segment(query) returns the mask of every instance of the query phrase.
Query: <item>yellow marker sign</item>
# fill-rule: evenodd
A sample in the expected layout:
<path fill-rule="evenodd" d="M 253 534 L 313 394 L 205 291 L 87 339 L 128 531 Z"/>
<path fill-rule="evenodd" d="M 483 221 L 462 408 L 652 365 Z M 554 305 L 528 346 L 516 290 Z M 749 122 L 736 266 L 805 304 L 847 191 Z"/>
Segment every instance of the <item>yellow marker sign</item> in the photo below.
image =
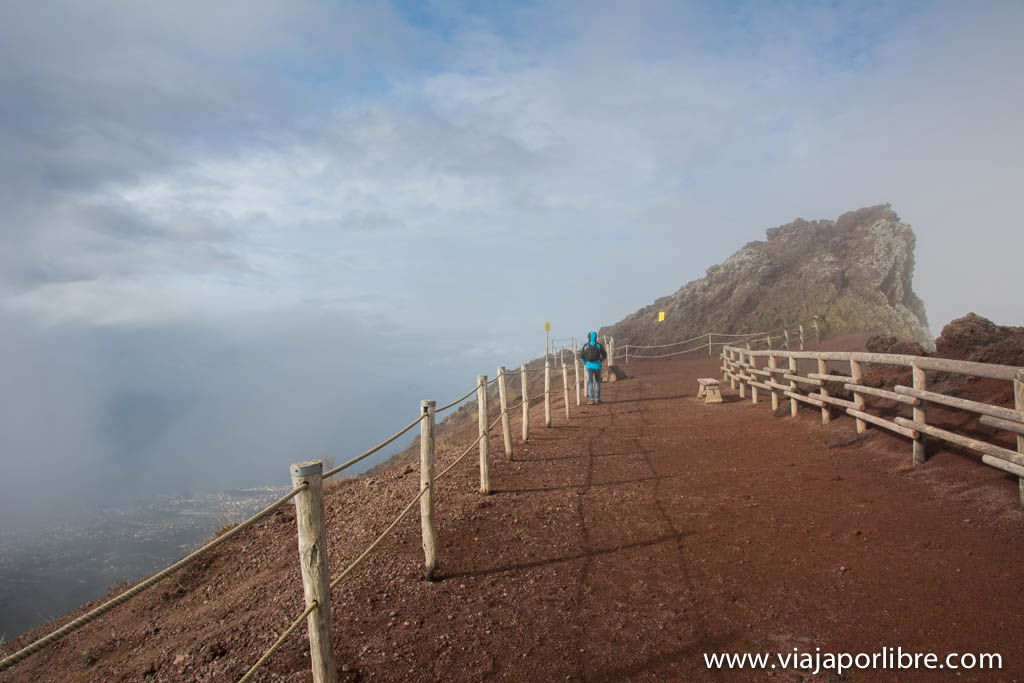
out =
<path fill-rule="evenodd" d="M 664 311 L 660 311 L 658 315 L 658 321 L 660 322 L 665 320 L 665 313 Z"/>
<path fill-rule="evenodd" d="M 545 322 L 545 331 L 550 331 L 551 329 L 551 323 L 549 322 Z"/>

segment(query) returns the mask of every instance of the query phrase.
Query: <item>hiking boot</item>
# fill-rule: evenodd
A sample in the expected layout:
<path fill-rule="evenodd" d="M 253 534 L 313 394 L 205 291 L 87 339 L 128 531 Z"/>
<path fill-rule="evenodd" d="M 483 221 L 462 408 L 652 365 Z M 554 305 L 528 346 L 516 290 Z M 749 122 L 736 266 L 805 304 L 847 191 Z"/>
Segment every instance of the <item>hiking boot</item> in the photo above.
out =
<path fill-rule="evenodd" d="M 595 401 L 591 399 L 588 400 L 588 405 L 594 405 L 595 403 Z"/>

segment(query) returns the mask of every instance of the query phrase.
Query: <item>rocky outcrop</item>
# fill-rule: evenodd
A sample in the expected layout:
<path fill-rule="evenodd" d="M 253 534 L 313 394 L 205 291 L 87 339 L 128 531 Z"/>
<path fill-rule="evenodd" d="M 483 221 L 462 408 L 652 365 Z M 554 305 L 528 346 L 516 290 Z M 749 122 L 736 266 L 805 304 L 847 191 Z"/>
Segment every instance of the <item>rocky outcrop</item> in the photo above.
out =
<path fill-rule="evenodd" d="M 940 336 L 936 341 L 935 357 L 1018 366 L 1024 367 L 1024 327 L 998 325 L 987 319 L 974 313 L 968 313 L 966 316 L 953 320 L 944 327 Z"/>
<path fill-rule="evenodd" d="M 919 342 L 900 338 L 894 335 L 884 334 L 880 334 L 868 338 L 865 344 L 866 350 L 871 353 L 893 354 L 900 355 L 914 355 L 918 356 L 925 355 L 925 350 Z"/>
<path fill-rule="evenodd" d="M 912 290 L 915 235 L 887 204 L 845 213 L 836 220 L 797 221 L 767 230 L 767 240 L 749 243 L 721 264 L 708 269 L 707 275 L 600 331 L 615 337 L 617 344 L 662 344 L 695 336 L 710 330 L 729 333 L 770 331 L 819 315 L 829 333 L 848 331 L 891 334 L 920 343 L 926 349 L 933 347 L 922 300 Z M 666 311 L 666 321 L 657 323 L 658 311 Z"/>

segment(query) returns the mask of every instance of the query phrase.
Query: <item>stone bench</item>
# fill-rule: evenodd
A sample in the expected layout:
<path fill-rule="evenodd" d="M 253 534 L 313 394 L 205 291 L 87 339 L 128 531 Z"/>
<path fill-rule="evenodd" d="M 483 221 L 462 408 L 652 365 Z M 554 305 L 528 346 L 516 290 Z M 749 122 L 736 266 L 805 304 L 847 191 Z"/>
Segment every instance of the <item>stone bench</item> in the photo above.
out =
<path fill-rule="evenodd" d="M 720 391 L 719 384 L 719 380 L 712 378 L 698 378 L 699 386 L 698 398 L 703 397 L 706 404 L 719 403 L 723 402 Z"/>

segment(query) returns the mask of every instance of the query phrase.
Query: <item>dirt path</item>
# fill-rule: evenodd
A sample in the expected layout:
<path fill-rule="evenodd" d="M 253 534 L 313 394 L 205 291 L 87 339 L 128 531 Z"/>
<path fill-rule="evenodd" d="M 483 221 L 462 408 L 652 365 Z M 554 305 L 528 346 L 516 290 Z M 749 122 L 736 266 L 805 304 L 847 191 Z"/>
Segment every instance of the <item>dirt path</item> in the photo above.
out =
<path fill-rule="evenodd" d="M 708 671 L 704 652 L 874 652 L 897 645 L 910 652 L 996 652 L 1004 658 L 1002 671 L 961 671 L 958 680 L 1018 680 L 1024 677 L 1024 603 L 1018 590 L 1024 579 L 1024 516 L 1015 507 L 1015 483 L 1008 477 L 954 455 L 938 455 L 923 468 L 909 469 L 909 445 L 880 434 L 841 448 L 825 443 L 853 431 L 852 419 L 821 428 L 815 410 L 783 420 L 725 390 L 726 404 L 707 406 L 695 399 L 696 376 L 717 376 L 717 360 L 631 363 L 627 380 L 604 385 L 604 404 L 577 408 L 568 424 L 559 407 L 553 430 L 536 427 L 528 445 L 517 444 L 514 462 L 505 462 L 499 439 L 493 440 L 492 496 L 481 500 L 471 460 L 438 486 L 438 522 L 442 545 L 440 580 L 430 585 L 421 579 L 418 523 L 405 523 L 379 553 L 334 593 L 336 658 L 348 680 L 730 680 L 770 676 L 778 680 L 935 680 L 938 672 L 855 671 L 841 678 L 779 670 L 750 672 Z M 176 604 L 142 603 L 112 618 L 102 629 L 121 630 L 116 644 L 103 649 L 104 637 L 86 635 L 26 665 L 19 680 L 81 679 L 216 680 L 237 677 L 296 611 L 293 524 L 286 519 L 268 523 L 258 538 L 211 562 Z M 366 544 L 415 486 L 416 477 L 400 470 L 336 488 L 330 495 L 332 564 L 339 567 Z M 270 661 L 260 680 L 308 680 L 308 657 L 301 634 Z M 224 588 L 216 619 L 206 616 L 209 587 L 248 583 L 243 588 Z M 84 669 L 81 652 L 98 652 Z M 237 570 L 239 555 L 254 568 Z"/>
<path fill-rule="evenodd" d="M 999 652 L 1005 665 L 998 678 L 1019 678 L 1024 668 L 1019 635 L 1024 624 L 1024 604 L 1015 588 L 1024 578 L 1023 516 L 1014 507 L 1015 486 L 1009 477 L 971 462 L 945 468 L 942 456 L 932 460 L 929 472 L 908 470 L 909 445 L 880 435 L 850 448 L 828 448 L 823 438 L 853 432 L 852 420 L 821 428 L 816 410 L 796 420 L 773 418 L 765 404 L 754 406 L 726 390 L 728 404 L 708 407 L 694 398 L 697 376 L 715 376 L 716 361 L 632 365 L 632 379 L 605 386 L 605 401 L 549 434 L 541 433 L 497 477 L 499 493 L 474 526 L 485 552 L 452 544 L 446 552 L 453 580 L 497 583 L 503 594 L 488 597 L 490 633 L 476 634 L 475 656 L 487 664 L 472 673 L 516 677 L 529 670 L 547 679 L 616 680 L 627 678 L 724 679 L 736 676 L 707 671 L 702 652 L 789 651 L 876 652 L 887 646 L 922 652 Z M 473 665 L 450 651 L 435 665 L 433 676 Z M 908 679 L 905 672 L 856 673 L 849 678 Z M 960 676 L 992 681 L 992 671 Z M 467 596 L 488 592 L 467 587 Z"/>

